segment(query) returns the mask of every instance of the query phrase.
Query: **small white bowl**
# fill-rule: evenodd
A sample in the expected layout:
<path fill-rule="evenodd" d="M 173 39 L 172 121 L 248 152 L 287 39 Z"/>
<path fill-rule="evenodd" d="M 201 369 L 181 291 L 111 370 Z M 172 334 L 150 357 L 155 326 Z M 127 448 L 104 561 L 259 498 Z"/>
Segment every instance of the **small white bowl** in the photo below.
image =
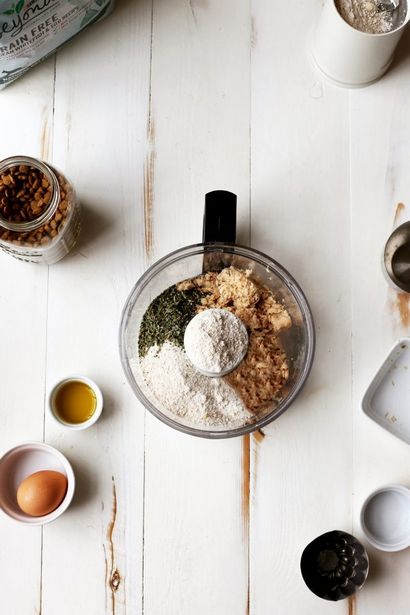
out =
<path fill-rule="evenodd" d="M 40 442 L 28 442 L 19 445 L 9 450 L 0 458 L 0 509 L 9 517 L 23 524 L 35 526 L 43 525 L 55 520 L 66 511 L 72 500 L 75 488 L 75 477 L 71 464 L 63 454 L 51 446 Z M 28 515 L 21 510 L 17 502 L 17 490 L 22 481 L 30 475 L 41 470 L 53 470 L 66 475 L 68 484 L 66 495 L 61 503 L 55 510 L 48 514 L 40 517 L 35 517 Z"/>
<path fill-rule="evenodd" d="M 410 490 L 405 486 L 393 484 L 378 489 L 369 495 L 362 507 L 360 520 L 362 528 L 369 542 L 378 549 L 390 552 L 399 551 L 410 546 Z"/>
<path fill-rule="evenodd" d="M 48 407 L 51 415 L 57 423 L 71 430 L 84 430 L 95 424 L 101 415 L 103 407 L 103 396 L 101 390 L 94 381 L 84 376 L 74 375 L 66 378 L 60 381 L 54 386 L 49 395 L 48 403 Z M 55 400 L 57 392 L 62 386 L 68 382 L 75 382 L 75 381 L 87 384 L 93 391 L 96 397 L 96 407 L 92 416 L 86 421 L 76 424 L 68 423 L 61 419 L 55 409 Z"/>

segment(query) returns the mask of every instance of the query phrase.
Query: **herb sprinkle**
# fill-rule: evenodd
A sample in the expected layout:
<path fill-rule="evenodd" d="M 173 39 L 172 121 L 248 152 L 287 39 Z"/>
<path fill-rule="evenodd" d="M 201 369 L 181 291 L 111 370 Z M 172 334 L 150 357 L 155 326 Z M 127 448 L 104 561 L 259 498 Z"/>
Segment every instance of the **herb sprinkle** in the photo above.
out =
<path fill-rule="evenodd" d="M 171 342 L 178 346 L 183 347 L 185 330 L 189 322 L 196 314 L 204 293 L 195 288 L 187 290 L 178 290 L 175 284 L 164 291 L 151 302 L 143 317 L 140 329 L 138 343 L 138 352 L 141 357 L 145 356 L 150 348 L 155 345 L 160 347 L 167 341 Z"/>

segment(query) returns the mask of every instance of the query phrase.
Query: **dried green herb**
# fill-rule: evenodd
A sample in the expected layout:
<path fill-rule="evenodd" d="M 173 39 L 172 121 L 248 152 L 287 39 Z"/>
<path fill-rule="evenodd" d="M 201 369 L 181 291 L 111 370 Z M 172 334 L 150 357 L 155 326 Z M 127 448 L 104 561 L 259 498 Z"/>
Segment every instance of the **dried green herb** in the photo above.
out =
<path fill-rule="evenodd" d="M 140 356 L 144 356 L 150 348 L 155 345 L 161 346 L 164 342 L 169 341 L 179 346 L 183 346 L 184 335 L 186 327 L 191 319 L 193 318 L 204 294 L 200 291 L 196 289 L 181 291 L 174 285 L 164 291 L 152 301 L 144 315 L 141 324 L 138 342 L 138 350 Z"/>

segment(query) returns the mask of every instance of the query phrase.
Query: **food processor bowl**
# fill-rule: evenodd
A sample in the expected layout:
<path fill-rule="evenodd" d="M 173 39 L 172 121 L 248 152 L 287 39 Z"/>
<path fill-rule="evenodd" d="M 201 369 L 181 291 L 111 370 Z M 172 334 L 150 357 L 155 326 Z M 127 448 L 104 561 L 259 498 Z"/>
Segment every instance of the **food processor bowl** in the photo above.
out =
<path fill-rule="evenodd" d="M 262 428 L 280 416 L 291 404 L 300 392 L 309 374 L 314 357 L 315 335 L 312 315 L 306 298 L 296 281 L 282 266 L 263 253 L 253 249 L 230 243 L 217 242 L 213 243 L 205 242 L 176 250 L 160 260 L 147 270 L 136 284 L 128 298 L 122 316 L 119 341 L 122 365 L 129 383 L 137 397 L 152 414 L 169 426 L 191 435 L 214 439 L 219 439 L 243 435 Z M 202 427 L 191 423 L 187 420 L 173 414 L 159 404 L 145 382 L 139 365 L 138 346 L 139 331 L 143 317 L 151 302 L 167 288 L 184 280 L 200 275 L 205 271 L 216 271 L 231 266 L 250 273 L 252 279 L 271 290 L 277 301 L 283 302 L 292 319 L 292 327 L 278 335 L 289 360 L 289 378 L 281 401 L 272 403 L 272 407 L 266 408 L 263 414 L 258 414 L 253 421 L 242 426 L 229 429 L 225 426 Z"/>

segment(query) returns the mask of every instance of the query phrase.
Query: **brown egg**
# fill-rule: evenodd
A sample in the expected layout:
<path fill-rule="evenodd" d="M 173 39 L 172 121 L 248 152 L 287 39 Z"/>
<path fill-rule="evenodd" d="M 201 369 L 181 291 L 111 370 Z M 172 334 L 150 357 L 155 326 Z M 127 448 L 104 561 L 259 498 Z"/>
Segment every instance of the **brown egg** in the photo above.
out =
<path fill-rule="evenodd" d="M 17 489 L 17 502 L 22 511 L 31 516 L 43 516 L 48 514 L 57 508 L 63 500 L 67 490 L 67 478 L 64 474 L 54 471 L 45 470 L 34 473 L 24 479 Z"/>

